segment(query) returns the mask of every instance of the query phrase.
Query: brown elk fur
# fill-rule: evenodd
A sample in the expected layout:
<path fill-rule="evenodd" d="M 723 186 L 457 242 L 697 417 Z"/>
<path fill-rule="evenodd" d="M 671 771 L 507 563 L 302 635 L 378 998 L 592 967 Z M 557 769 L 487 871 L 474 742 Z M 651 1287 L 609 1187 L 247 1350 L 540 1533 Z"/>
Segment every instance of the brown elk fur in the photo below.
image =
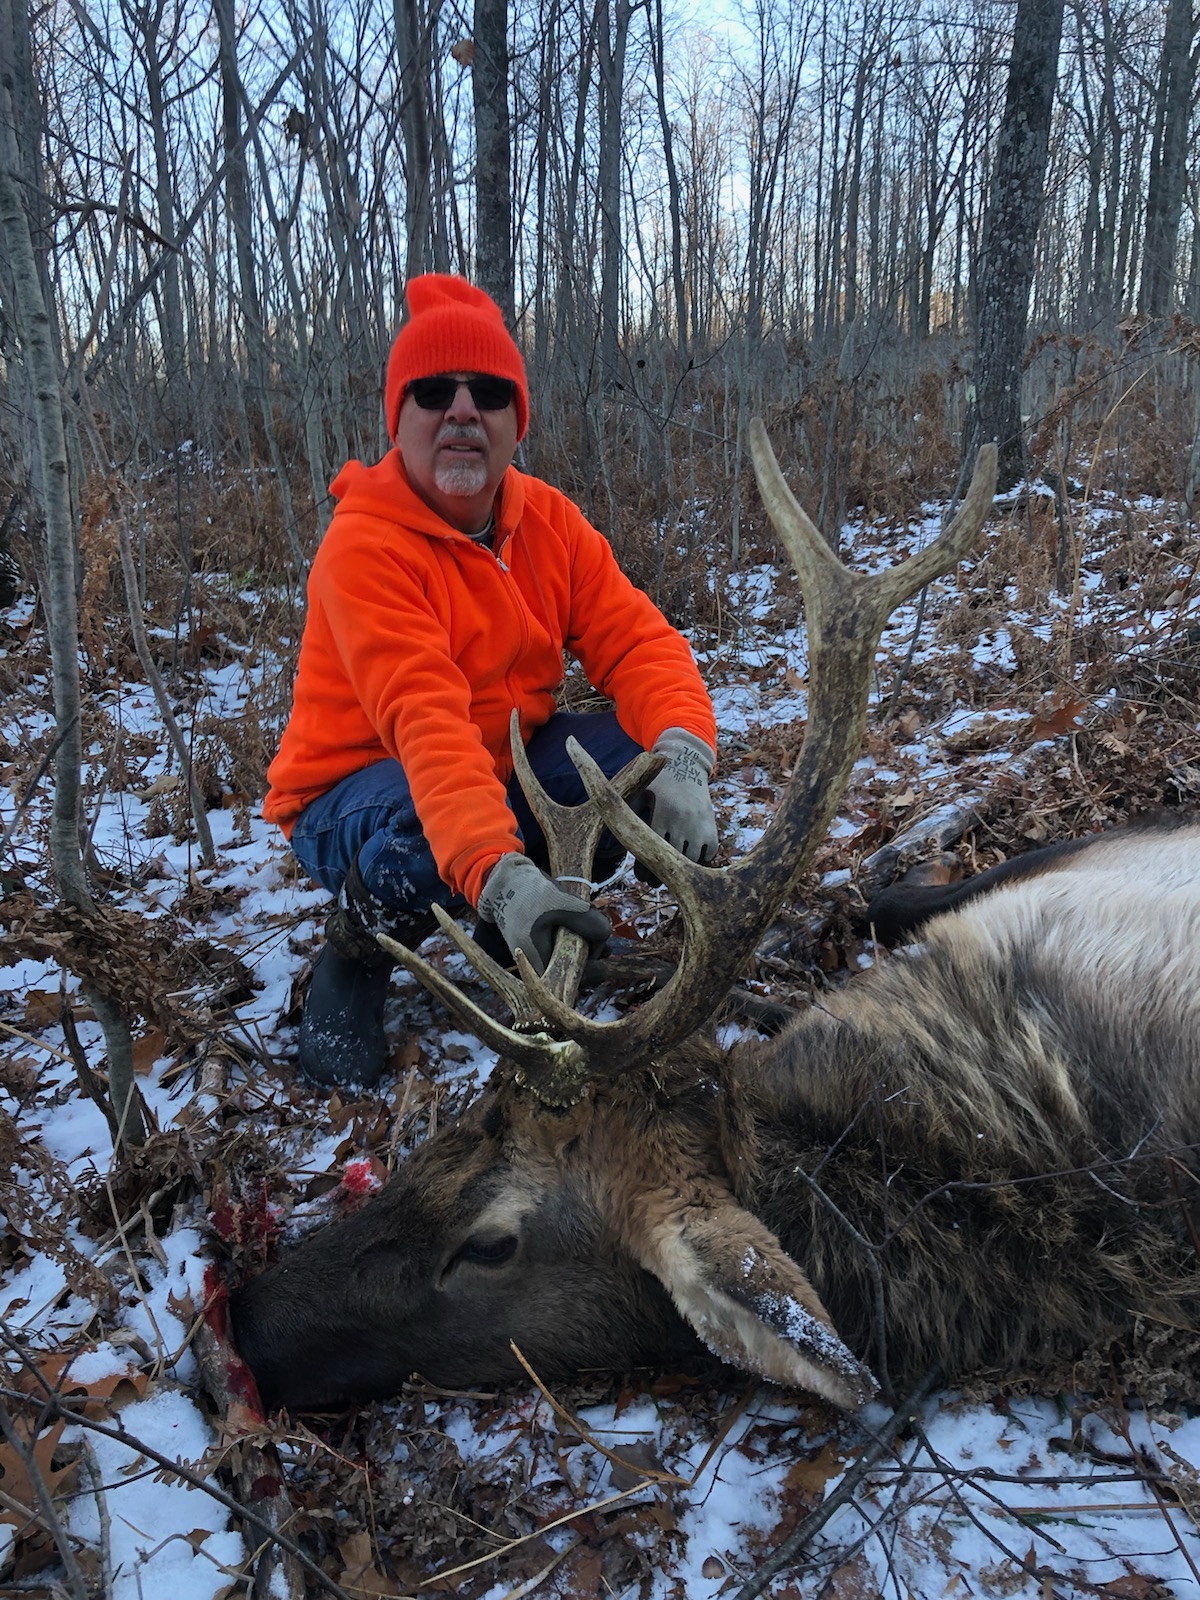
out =
<path fill-rule="evenodd" d="M 391 1393 L 412 1370 L 452 1386 L 521 1377 L 511 1340 L 543 1376 L 687 1358 L 697 1340 L 747 1368 L 856 1405 L 872 1391 L 867 1368 L 896 1381 L 927 1369 L 1026 1368 L 1128 1332 L 1140 1318 L 1195 1329 L 1200 1316 L 1200 824 L 1106 836 L 927 924 L 921 948 L 892 957 L 808 1011 L 774 1040 L 723 1051 L 699 1039 L 660 1062 L 592 1087 L 578 1105 L 558 1111 L 534 1104 L 506 1067 L 462 1118 L 415 1153 L 375 1203 L 314 1237 L 233 1297 L 234 1329 L 268 1403 L 298 1406 Z"/>

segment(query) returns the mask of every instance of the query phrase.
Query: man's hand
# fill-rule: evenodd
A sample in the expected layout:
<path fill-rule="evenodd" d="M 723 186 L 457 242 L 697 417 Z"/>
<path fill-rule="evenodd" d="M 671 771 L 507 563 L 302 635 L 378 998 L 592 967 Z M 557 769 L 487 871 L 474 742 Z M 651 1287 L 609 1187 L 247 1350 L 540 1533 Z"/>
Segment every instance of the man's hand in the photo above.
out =
<path fill-rule="evenodd" d="M 481 918 L 495 923 L 512 952 L 522 948 L 537 973 L 543 973 L 552 953 L 556 928 L 564 926 L 587 940 L 594 952 L 611 936 L 609 917 L 586 901 L 561 889 L 556 883 L 522 853 L 514 852 L 504 855 L 490 873 L 477 905 Z"/>
<path fill-rule="evenodd" d="M 715 753 L 705 742 L 680 727 L 666 729 L 653 746 L 653 753 L 670 757 L 662 771 L 646 788 L 654 800 L 650 820 L 653 830 L 689 859 L 703 864 L 715 857 L 718 846 L 716 823 L 708 785 L 715 763 Z"/>

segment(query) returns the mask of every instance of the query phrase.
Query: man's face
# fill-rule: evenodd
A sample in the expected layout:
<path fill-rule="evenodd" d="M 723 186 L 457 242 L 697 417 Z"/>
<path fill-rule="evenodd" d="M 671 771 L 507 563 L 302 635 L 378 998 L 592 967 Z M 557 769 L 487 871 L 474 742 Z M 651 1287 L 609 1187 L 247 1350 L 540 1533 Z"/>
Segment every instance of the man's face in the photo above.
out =
<path fill-rule="evenodd" d="M 445 409 L 422 409 L 410 389 L 404 393 L 395 437 L 411 484 L 431 508 L 461 532 L 476 533 L 486 525 L 499 484 L 513 457 L 517 442 L 516 406 L 511 402 L 499 411 L 478 408 L 466 383 L 474 374 L 458 372 L 444 375 L 456 380 L 455 396 Z"/>

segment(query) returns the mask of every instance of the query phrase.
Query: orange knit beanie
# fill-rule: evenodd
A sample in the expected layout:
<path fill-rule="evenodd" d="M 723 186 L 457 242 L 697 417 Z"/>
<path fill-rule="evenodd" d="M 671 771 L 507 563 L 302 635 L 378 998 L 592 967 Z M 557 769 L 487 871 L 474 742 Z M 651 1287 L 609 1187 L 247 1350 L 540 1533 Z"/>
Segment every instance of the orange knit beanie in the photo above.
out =
<path fill-rule="evenodd" d="M 385 410 L 389 435 L 394 441 L 406 385 L 416 378 L 452 372 L 489 374 L 514 380 L 518 440 L 524 436 L 528 420 L 528 387 L 522 354 L 505 326 L 500 309 L 488 295 L 458 275 L 428 274 L 410 280 L 405 291 L 409 314 L 393 344 L 388 363 L 385 396 Z"/>

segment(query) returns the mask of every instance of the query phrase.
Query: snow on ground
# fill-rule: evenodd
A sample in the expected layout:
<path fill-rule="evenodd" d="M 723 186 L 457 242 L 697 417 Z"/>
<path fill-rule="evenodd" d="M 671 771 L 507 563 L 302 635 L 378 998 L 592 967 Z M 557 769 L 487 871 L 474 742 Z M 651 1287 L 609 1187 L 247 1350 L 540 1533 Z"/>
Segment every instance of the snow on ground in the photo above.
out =
<path fill-rule="evenodd" d="M 146 1210 L 132 1239 L 113 1192 L 108 1125 L 80 1092 L 57 1005 L 75 986 L 53 966 L 26 960 L 5 970 L 0 1107 L 15 1120 L 26 1156 L 14 1153 L 5 1185 L 8 1233 L 0 1300 L 10 1390 L 56 1351 L 76 1352 L 60 1381 L 106 1397 L 94 1413 L 128 1440 L 69 1426 L 59 1444 L 82 1463 L 61 1479 L 59 1516 L 94 1573 L 110 1569 L 113 1600 L 215 1600 L 245 1567 L 252 1547 L 201 1485 L 213 1482 L 225 1449 L 202 1404 L 190 1338 L 208 1247 L 203 1185 L 167 1219 Z M 857 1426 L 806 1400 L 732 1378 L 699 1408 L 645 1387 L 581 1405 L 567 1420 L 530 1389 L 484 1407 L 421 1388 L 379 1411 L 410 1505 L 420 1498 L 418 1441 L 432 1432 L 456 1472 L 503 1481 L 518 1460 L 536 1516 L 540 1568 L 514 1587 L 503 1534 L 456 1581 L 475 1596 L 605 1592 L 658 1600 L 735 1594 L 810 1507 L 831 1495 L 887 1412 L 872 1407 Z M 919 1429 L 883 1457 L 813 1542 L 788 1594 L 1107 1596 L 1114 1600 L 1200 1595 L 1200 1418 L 1160 1408 L 1094 1411 L 1083 1398 L 996 1394 L 937 1394 L 922 1405 Z M 235 949 L 253 973 L 256 991 L 237 1006 L 236 1031 L 259 1051 L 231 1070 L 236 1102 L 248 1123 L 268 1102 L 305 1113 L 278 1147 L 297 1184 L 343 1168 L 347 1125 L 292 1075 L 291 990 L 326 912 L 326 897 L 296 875 L 283 840 L 244 804 L 209 812 L 218 862 L 202 867 L 194 843 L 147 829 L 157 801 L 171 793 L 171 765 L 146 686 L 124 682 L 104 695 L 106 714 L 146 751 L 137 781 L 90 798 L 95 855 L 130 880 L 125 903 L 152 917 L 167 915 L 189 889 L 208 895 L 195 928 Z M 952 795 L 977 790 L 1031 720 L 1032 706 L 1004 689 L 1017 668 L 1018 631 L 1045 644 L 1049 616 L 1021 616 L 1014 591 L 1011 620 L 967 640 L 980 701 L 936 709 L 893 743 L 887 760 L 864 755 L 831 838 L 855 841 L 885 818 L 904 825 Z M 717 789 L 729 841 L 744 850 L 764 829 L 777 781 L 762 749 L 784 729 L 783 770 L 800 741 L 808 697 L 803 627 L 778 621 L 776 571 L 764 565 L 742 573 L 729 602 L 739 610 L 736 642 L 695 648 L 713 687 L 725 756 Z M 398 977 L 391 1014 L 398 1031 L 416 1025 L 435 1092 L 402 1124 L 413 1067 L 382 1095 L 397 1117 L 384 1150 L 390 1159 L 491 1070 L 491 1053 L 436 1015 L 410 978 Z M 1200 617 L 1195 599 L 1136 612 L 1089 573 L 1080 591 L 1080 627 L 1107 618 L 1137 654 Z M 192 716 L 235 719 L 260 675 L 279 670 L 265 653 L 252 667 L 239 657 L 199 678 Z M 139 1084 L 160 1129 L 179 1129 L 194 1112 L 195 1078 L 166 1058 L 146 1062 Z M 616 1514 L 641 1568 L 626 1563 L 622 1588 L 586 1588 L 578 1559 L 599 1522 Z M 45 895 L 44 794 L 18 817 L 8 792 L 0 821 L 14 825 L 10 854 Z M 45 711 L 12 696 L 0 719 L 8 751 L 28 748 L 49 726 Z M 671 909 L 624 874 L 611 894 L 648 928 Z M 874 695 L 882 701 L 918 623 L 915 606 L 902 607 L 887 636 L 894 656 Z M 935 674 L 944 647 L 927 623 L 912 653 L 912 672 Z M 23 1519 L 6 1501 L 0 1515 L 0 1564 L 22 1543 Z M 8 654 L 20 655 L 34 615 L 28 602 L 8 613 Z M 104 1056 L 99 1024 L 80 1016 L 79 1045 L 94 1067 Z M 141 1453 L 139 1442 L 186 1466 L 194 1484 L 163 1470 Z M 296 1435 L 284 1452 L 302 1474 L 312 1436 Z M 883 551 L 859 538 L 862 565 L 879 565 Z M 839 864 L 823 880 L 834 891 L 849 875 Z M 558 1590 L 568 1570 L 580 1587 Z"/>

